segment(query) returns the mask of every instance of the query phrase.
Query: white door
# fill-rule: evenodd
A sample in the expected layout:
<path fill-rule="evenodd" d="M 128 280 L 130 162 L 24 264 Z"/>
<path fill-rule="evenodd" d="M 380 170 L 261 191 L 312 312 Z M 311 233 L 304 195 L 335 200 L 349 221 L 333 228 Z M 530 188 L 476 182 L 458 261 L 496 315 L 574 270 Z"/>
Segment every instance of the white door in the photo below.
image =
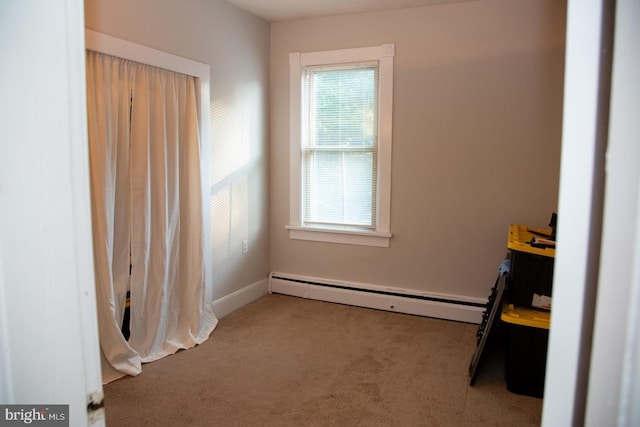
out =
<path fill-rule="evenodd" d="M 72 426 L 104 425 L 104 417 L 95 303 L 86 125 L 83 0 L 20 0 L 0 3 L 0 144 L 0 343 L 0 404 L 21 404 L 26 405 L 55 404 L 69 405 L 69 421 Z"/>

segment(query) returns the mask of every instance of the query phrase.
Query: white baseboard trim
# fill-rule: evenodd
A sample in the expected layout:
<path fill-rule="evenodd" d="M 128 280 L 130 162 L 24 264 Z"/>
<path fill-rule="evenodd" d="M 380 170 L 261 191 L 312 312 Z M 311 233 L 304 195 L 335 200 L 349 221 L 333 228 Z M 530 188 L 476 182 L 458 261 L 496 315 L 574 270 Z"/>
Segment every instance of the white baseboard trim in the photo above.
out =
<path fill-rule="evenodd" d="M 218 319 L 222 318 L 236 310 L 250 303 L 267 294 L 268 294 L 268 278 L 264 278 L 230 294 L 218 299 L 213 302 L 213 309 L 215 314 Z"/>
<path fill-rule="evenodd" d="M 319 278 L 273 272 L 269 274 L 268 292 L 324 301 L 402 313 L 477 324 L 481 323 L 482 317 L 487 300 L 446 294 L 426 293 L 408 289 L 349 282 L 343 282 Z"/>

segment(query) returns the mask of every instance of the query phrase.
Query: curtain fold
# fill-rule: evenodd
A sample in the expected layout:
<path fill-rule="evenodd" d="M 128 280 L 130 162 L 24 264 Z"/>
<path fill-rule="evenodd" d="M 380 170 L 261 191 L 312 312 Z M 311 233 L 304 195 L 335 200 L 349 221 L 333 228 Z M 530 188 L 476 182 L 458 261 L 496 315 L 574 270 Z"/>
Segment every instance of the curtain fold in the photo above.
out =
<path fill-rule="evenodd" d="M 194 77 L 184 75 L 89 51 L 87 55 L 87 86 L 95 261 L 100 339 L 103 355 L 103 381 L 107 382 L 124 374 L 135 375 L 141 372 L 141 363 L 150 362 L 204 342 L 218 323 L 210 304 L 205 301 L 204 246 L 200 169 L 200 154 Z M 130 291 L 130 339 L 126 342 L 121 332 L 126 291 Z"/>

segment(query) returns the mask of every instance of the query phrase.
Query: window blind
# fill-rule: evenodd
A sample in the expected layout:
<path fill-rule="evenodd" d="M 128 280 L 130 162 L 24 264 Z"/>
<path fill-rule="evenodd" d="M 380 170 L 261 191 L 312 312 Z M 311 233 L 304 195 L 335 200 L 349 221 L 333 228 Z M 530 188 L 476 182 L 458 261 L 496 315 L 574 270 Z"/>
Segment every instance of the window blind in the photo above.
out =
<path fill-rule="evenodd" d="M 311 68 L 305 70 L 305 96 L 306 124 L 303 137 L 303 216 L 305 224 L 322 224 L 376 228 L 376 210 L 378 139 L 378 65 L 361 64 L 348 66 Z"/>

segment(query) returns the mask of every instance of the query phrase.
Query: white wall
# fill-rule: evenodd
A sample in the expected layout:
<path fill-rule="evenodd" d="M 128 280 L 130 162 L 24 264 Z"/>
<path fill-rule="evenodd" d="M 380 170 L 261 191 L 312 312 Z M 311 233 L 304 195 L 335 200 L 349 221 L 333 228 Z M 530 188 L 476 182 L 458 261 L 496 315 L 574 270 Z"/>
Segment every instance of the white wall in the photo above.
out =
<path fill-rule="evenodd" d="M 214 281 L 213 286 L 213 299 L 217 300 L 267 277 L 269 271 L 268 198 L 268 104 L 269 23 L 221 0 L 85 0 L 86 28 L 210 65 L 211 71 L 211 172 L 210 195 Z M 248 254 L 242 254 L 242 240 L 248 240 Z"/>
<path fill-rule="evenodd" d="M 86 112 L 82 2 L 78 0 L 45 1 L 0 2 L 0 53 L 3 65 L 0 69 L 0 272 L 0 403 L 27 404 L 70 404 L 69 425 L 78 426 L 88 425 L 87 405 L 89 395 L 100 403 L 102 393 L 95 303 L 86 125 Z M 104 411 L 92 423 L 104 426 Z"/>
<path fill-rule="evenodd" d="M 399 10 L 273 23 L 271 35 L 270 137 L 271 271 L 397 287 L 420 291 L 486 298 L 497 276 L 497 268 L 506 252 L 507 231 L 509 223 L 546 226 L 553 211 L 557 210 L 562 109 L 565 21 L 565 2 L 553 0 L 490 0 Z M 286 228 L 289 218 L 289 53 L 371 46 L 395 42 L 394 81 L 391 230 L 393 235 L 389 249 L 289 240 Z"/>

